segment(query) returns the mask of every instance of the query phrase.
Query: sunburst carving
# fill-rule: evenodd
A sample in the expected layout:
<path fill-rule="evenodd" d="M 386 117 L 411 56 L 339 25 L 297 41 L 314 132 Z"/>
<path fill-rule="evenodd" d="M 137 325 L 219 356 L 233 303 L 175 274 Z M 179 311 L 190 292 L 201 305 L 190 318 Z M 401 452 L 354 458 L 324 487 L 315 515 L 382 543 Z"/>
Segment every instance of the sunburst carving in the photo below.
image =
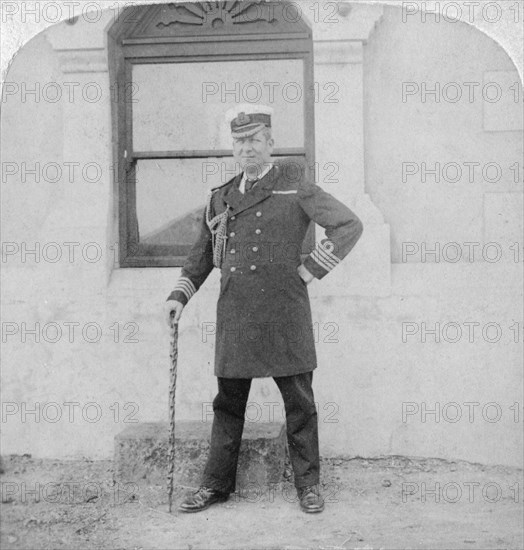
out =
<path fill-rule="evenodd" d="M 241 2 L 237 0 L 235 1 L 174 4 L 167 4 L 167 9 L 163 9 L 160 17 L 156 24 L 157 29 L 172 28 L 170 29 L 197 27 L 216 30 L 225 27 L 237 25 L 252 25 L 265 24 L 276 25 L 278 21 L 275 16 L 274 5 L 263 1 Z"/>

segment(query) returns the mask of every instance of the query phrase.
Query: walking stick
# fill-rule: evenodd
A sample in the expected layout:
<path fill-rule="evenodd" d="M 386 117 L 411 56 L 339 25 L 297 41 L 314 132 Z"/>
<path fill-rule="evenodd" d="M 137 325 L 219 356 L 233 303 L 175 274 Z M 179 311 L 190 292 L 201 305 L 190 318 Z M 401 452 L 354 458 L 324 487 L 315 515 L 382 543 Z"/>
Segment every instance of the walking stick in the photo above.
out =
<path fill-rule="evenodd" d="M 170 385 L 169 396 L 170 418 L 169 451 L 168 487 L 168 493 L 169 513 L 171 513 L 172 507 L 172 502 L 174 479 L 175 453 L 175 398 L 177 374 L 178 344 L 178 323 L 173 323 L 173 313 L 171 319 L 170 348 Z"/>

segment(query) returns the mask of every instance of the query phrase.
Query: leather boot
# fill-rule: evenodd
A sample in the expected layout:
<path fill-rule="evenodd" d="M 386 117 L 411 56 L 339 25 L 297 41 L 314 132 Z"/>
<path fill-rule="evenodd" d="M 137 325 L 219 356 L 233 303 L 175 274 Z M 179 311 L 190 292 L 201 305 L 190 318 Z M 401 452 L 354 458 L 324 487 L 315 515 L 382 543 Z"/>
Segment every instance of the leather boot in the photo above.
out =
<path fill-rule="evenodd" d="M 324 500 L 321 495 L 319 485 L 312 485 L 314 486 L 309 486 L 297 488 L 299 499 L 300 507 L 304 512 L 309 513 L 318 513 L 324 511 Z"/>
<path fill-rule="evenodd" d="M 187 495 L 179 507 L 179 511 L 189 513 L 202 511 L 208 508 L 213 504 L 220 502 L 225 502 L 229 497 L 229 493 L 224 493 L 202 485 L 197 491 Z"/>

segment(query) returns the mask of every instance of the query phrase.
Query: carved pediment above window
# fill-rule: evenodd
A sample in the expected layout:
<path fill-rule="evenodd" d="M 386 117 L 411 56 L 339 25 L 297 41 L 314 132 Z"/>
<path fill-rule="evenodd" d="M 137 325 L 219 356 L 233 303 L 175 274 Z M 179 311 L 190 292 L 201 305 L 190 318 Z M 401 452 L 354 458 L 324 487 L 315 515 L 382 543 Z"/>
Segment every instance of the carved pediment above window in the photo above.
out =
<path fill-rule="evenodd" d="M 177 29 L 186 28 L 186 25 L 195 25 L 205 28 L 211 28 L 215 30 L 232 25 L 255 25 L 262 23 L 277 24 L 272 5 L 259 2 L 209 2 L 205 4 L 168 4 L 167 9 L 162 10 L 161 19 L 156 25 L 157 28 L 170 27 Z"/>
<path fill-rule="evenodd" d="M 199 36 L 206 37 L 250 35 L 256 34 L 262 39 L 263 35 L 280 34 L 309 34 L 310 30 L 303 20 L 300 8 L 295 4 L 280 1 L 276 2 L 256 1 L 237 1 L 189 3 L 171 3 L 152 6 L 146 13 L 142 12 L 139 20 L 131 33 L 127 33 L 127 38 L 136 39 L 171 37 L 192 37 Z"/>

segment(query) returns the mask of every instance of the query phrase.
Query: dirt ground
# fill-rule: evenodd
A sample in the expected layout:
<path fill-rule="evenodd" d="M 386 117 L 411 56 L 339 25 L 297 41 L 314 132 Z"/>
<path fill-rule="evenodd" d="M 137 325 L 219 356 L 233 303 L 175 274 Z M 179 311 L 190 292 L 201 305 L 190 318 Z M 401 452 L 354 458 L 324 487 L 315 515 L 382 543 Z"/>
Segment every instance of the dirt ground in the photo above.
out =
<path fill-rule="evenodd" d="M 168 513 L 166 487 L 113 483 L 112 461 L 61 461 L 37 460 L 26 455 L 4 457 L 1 480 L 2 496 L 1 548 L 7 550 L 68 549 L 163 549 L 317 549 L 321 550 L 378 549 L 524 549 L 522 489 L 523 471 L 518 469 L 430 459 L 414 459 L 391 457 L 373 460 L 322 460 L 322 481 L 327 507 L 322 514 L 311 515 L 300 512 L 292 484 L 284 482 L 268 489 L 253 486 L 240 490 L 225 503 L 196 514 Z M 175 487 L 174 503 L 179 502 L 188 487 Z"/>

